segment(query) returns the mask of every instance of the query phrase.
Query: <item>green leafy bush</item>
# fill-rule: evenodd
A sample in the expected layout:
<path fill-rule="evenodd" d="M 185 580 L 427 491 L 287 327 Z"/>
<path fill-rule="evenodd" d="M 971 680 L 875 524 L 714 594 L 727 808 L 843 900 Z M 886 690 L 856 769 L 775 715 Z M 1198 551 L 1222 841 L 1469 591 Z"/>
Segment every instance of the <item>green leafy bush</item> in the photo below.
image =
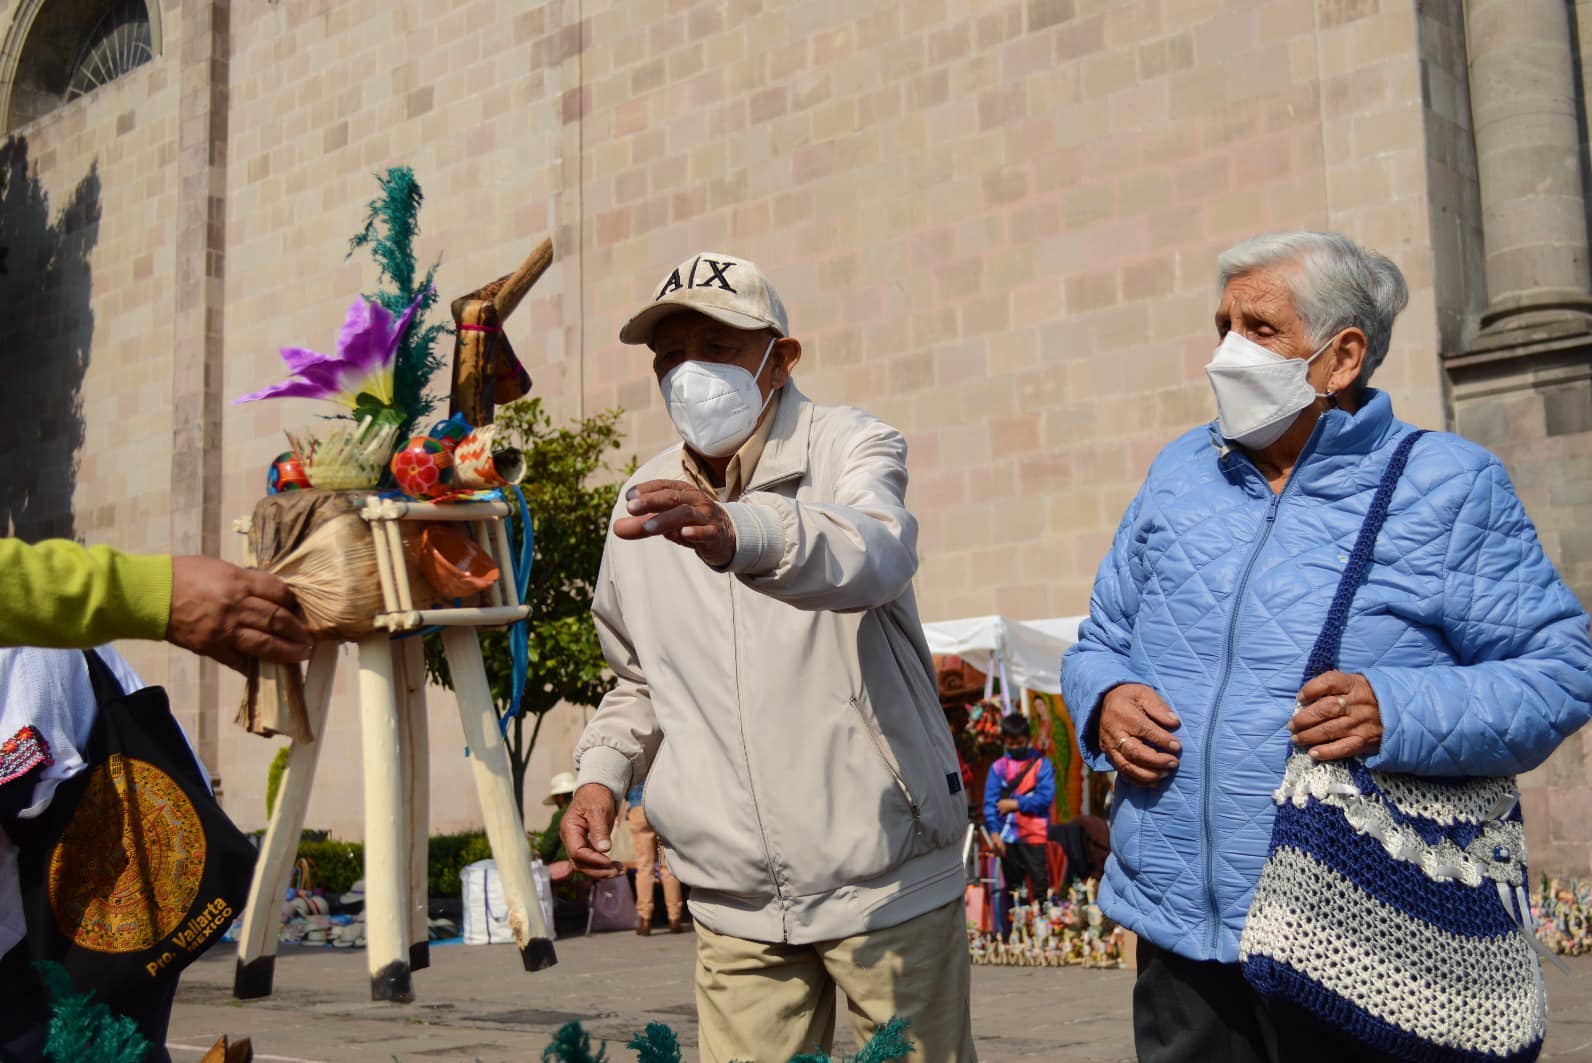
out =
<path fill-rule="evenodd" d="M 427 889 L 430 897 L 458 898 L 462 893 L 460 871 L 467 865 L 493 856 L 486 836 L 481 830 L 436 836 L 429 839 Z M 362 843 L 335 840 L 314 840 L 306 836 L 300 843 L 297 856 L 313 861 L 315 884 L 331 896 L 349 891 L 353 883 L 364 877 Z"/>
<path fill-rule="evenodd" d="M 298 858 L 307 858 L 313 863 L 314 884 L 330 895 L 338 895 L 347 892 L 353 884 L 364 876 L 362 843 L 337 840 L 321 841 L 302 840 L 298 848 Z"/>
<path fill-rule="evenodd" d="M 462 892 L 460 873 L 463 866 L 492 856 L 485 832 L 475 831 L 433 837 L 429 839 L 428 854 L 428 893 L 434 897 L 460 897 Z"/>
<path fill-rule="evenodd" d="M 286 769 L 291 746 L 284 746 L 278 750 L 269 766 L 265 798 L 267 819 L 273 814 L 276 801 L 279 794 L 282 779 Z"/>

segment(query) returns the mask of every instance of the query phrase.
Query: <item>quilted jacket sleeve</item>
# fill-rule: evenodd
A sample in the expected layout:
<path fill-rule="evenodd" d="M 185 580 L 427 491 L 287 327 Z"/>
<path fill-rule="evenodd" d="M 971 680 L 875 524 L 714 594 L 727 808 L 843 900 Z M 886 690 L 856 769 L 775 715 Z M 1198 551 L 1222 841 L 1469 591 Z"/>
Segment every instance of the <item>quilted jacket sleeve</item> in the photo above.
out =
<path fill-rule="evenodd" d="M 906 443 L 901 434 L 884 423 L 869 420 L 841 455 L 833 502 L 800 501 L 769 492 L 753 492 L 725 506 L 735 527 L 738 548 L 729 568 L 752 589 L 801 609 L 857 613 L 889 604 L 906 592 L 917 570 L 917 520 L 906 508 Z"/>
<path fill-rule="evenodd" d="M 998 835 L 1001 829 L 1001 818 L 997 806 L 1004 781 L 999 770 L 993 766 L 987 775 L 983 806 L 984 826 L 993 835 Z"/>
<path fill-rule="evenodd" d="M 1141 593 L 1132 573 L 1131 559 L 1136 546 L 1136 526 L 1145 491 L 1142 487 L 1125 512 L 1109 552 L 1098 570 L 1091 597 L 1089 615 L 1080 627 L 1079 641 L 1065 653 L 1061 673 L 1064 701 L 1081 725 L 1077 731 L 1080 749 L 1086 763 L 1095 771 L 1114 771 L 1114 766 L 1098 745 L 1098 715 L 1102 698 L 1111 689 L 1122 684 L 1146 682 L 1130 668 L 1131 641 Z"/>
<path fill-rule="evenodd" d="M 615 677 L 615 684 L 604 698 L 576 744 L 575 757 L 578 786 L 597 781 L 614 792 L 616 802 L 622 801 L 630 786 L 643 780 L 663 739 L 650 696 L 650 690 L 624 622 L 618 587 L 611 572 L 610 560 L 605 551 L 592 606 L 592 614 L 605 658 Z"/>
<path fill-rule="evenodd" d="M 1363 671 L 1379 699 L 1384 730 L 1380 751 L 1366 762 L 1374 769 L 1433 775 L 1490 775 L 1519 773 L 1538 766 L 1592 715 L 1592 651 L 1587 616 L 1548 560 L 1502 466 L 1494 458 L 1479 471 L 1450 531 L 1443 596 L 1443 630 L 1457 660 L 1453 665 L 1416 667 L 1378 666 Z"/>

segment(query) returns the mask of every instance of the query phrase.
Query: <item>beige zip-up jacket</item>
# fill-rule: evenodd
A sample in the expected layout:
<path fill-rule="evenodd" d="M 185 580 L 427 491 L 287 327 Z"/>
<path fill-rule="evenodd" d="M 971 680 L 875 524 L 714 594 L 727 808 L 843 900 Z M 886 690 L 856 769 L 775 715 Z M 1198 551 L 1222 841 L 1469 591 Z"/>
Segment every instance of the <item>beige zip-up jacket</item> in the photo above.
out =
<path fill-rule="evenodd" d="M 744 495 L 725 506 L 735 525 L 738 549 L 728 571 L 714 571 L 689 550 L 661 538 L 607 542 L 592 610 L 606 657 L 618 679 L 577 743 L 579 783 L 601 782 L 620 798 L 634 781 L 646 780 L 644 806 L 678 878 L 690 885 L 692 916 L 719 933 L 759 941 L 800 944 L 837 939 L 899 924 L 959 898 L 964 886 L 961 843 L 968 819 L 956 752 L 941 708 L 911 585 L 917 566 L 915 520 L 906 508 L 906 445 L 898 431 L 856 409 L 815 405 L 787 383 Z M 630 483 L 682 477 L 679 445 L 643 465 Z"/>

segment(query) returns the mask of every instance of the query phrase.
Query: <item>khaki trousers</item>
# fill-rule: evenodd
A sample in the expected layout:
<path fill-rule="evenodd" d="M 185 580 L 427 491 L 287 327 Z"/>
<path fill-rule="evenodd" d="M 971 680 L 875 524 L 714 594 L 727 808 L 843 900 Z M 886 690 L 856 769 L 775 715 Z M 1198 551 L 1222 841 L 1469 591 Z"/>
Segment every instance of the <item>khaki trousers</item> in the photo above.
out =
<path fill-rule="evenodd" d="M 837 987 L 847 996 L 851 1027 L 860 1048 L 878 1026 L 898 1015 L 907 1020 L 915 1050 L 909 1058 L 914 1063 L 975 1063 L 970 1016 L 970 969 L 964 905 L 961 899 L 900 925 L 830 942 L 799 946 L 756 942 L 717 934 L 697 922 L 696 992 L 701 1058 L 705 1063 L 785 1063 L 798 1053 L 832 1049 Z"/>
<path fill-rule="evenodd" d="M 670 871 L 658 843 L 656 833 L 647 821 L 642 806 L 636 805 L 628 809 L 628 819 L 636 856 L 636 911 L 640 924 L 651 925 L 655 896 L 653 872 L 655 860 L 661 878 L 668 920 L 672 926 L 681 923 L 683 912 L 681 883 Z"/>

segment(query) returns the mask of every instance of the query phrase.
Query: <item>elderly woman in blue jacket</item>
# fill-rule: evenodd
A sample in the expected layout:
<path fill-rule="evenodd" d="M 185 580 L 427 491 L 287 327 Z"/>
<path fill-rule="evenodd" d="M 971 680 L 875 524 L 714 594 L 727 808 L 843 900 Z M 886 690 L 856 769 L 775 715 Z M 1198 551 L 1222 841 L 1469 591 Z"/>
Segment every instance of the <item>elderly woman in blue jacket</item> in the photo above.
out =
<path fill-rule="evenodd" d="M 1388 352 L 1394 319 L 1408 301 L 1398 267 L 1337 234 L 1293 233 L 1249 239 L 1219 256 L 1218 348 L 1207 369 L 1220 416 L 1165 447 L 1130 504 L 1095 582 L 1089 617 L 1062 667 L 1065 698 L 1084 719 L 1079 742 L 1093 769 L 1117 771 L 1110 856 L 1100 896 L 1102 910 L 1141 936 L 1133 1022 L 1141 1061 L 1365 1058 L 1307 1016 L 1264 1001 L 1247 986 L 1238 967 L 1240 934 L 1269 844 L 1276 790 L 1292 743 L 1322 761 L 1361 756 L 1372 769 L 1431 775 L 1499 775 L 1535 768 L 1592 714 L 1592 655 L 1587 616 L 1550 564 L 1500 462 L 1486 450 L 1450 434 L 1430 433 L 1417 441 L 1390 507 L 1367 581 L 1354 600 L 1336 670 L 1299 687 L 1299 677 L 1390 454 L 1412 427 L 1396 419 L 1390 398 L 1368 384 Z"/>

